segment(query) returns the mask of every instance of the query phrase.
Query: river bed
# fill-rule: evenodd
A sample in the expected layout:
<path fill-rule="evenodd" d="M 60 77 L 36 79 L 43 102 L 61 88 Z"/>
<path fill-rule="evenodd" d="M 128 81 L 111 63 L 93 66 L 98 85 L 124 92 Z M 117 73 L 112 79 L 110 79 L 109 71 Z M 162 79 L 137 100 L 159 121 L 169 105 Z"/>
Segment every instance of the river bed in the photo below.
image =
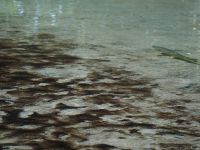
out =
<path fill-rule="evenodd" d="M 81 0 L 35 0 L 31 1 L 23 0 L 1 0 L 0 7 L 0 149 L 7 150 L 39 150 L 43 149 L 54 150 L 147 150 L 169 150 L 176 149 L 191 150 L 200 149 L 199 139 L 200 135 L 200 105 L 199 101 L 200 93 L 200 74 L 199 65 L 176 59 L 169 56 L 164 56 L 153 48 L 154 45 L 169 49 L 190 58 L 200 60 L 200 21 L 199 0 L 188 1 L 182 0 L 175 1 L 171 0 L 166 1 L 162 0 Z"/>

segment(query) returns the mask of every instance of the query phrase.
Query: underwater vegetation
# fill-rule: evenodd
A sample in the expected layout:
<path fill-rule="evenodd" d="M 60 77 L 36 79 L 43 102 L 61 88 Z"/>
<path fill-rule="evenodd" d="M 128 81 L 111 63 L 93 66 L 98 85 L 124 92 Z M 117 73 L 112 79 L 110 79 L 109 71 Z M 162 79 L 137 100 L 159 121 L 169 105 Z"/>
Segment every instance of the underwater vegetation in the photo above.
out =
<path fill-rule="evenodd" d="M 200 61 L 197 59 L 186 56 L 179 53 L 175 50 L 168 49 L 163 47 L 157 46 L 153 46 L 154 49 L 162 53 L 160 54 L 164 56 L 169 56 L 175 59 L 176 59 L 190 63 L 200 65 Z"/>

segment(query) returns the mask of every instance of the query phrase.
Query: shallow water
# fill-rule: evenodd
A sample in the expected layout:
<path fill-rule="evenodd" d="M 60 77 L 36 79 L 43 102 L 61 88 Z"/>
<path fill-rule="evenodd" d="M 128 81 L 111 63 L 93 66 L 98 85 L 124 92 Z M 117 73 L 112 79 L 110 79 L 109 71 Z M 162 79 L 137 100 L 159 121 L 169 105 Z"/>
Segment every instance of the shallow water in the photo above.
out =
<path fill-rule="evenodd" d="M 147 0 L 57 0 L 0 0 L 0 113 L 0 149 L 86 149 L 96 150 L 117 149 L 183 149 L 187 150 L 199 149 L 200 125 L 199 111 L 200 105 L 199 101 L 200 93 L 200 74 L 199 65 L 190 63 L 167 56 L 161 56 L 160 52 L 152 48 L 153 45 L 165 47 L 190 58 L 194 58 L 200 61 L 200 19 L 199 0 L 188 1 L 184 0 Z"/>
<path fill-rule="evenodd" d="M 2 20 L 1 22 L 2 26 L 9 28 L 10 27 L 16 27 L 20 30 L 22 30 L 28 34 L 36 34 L 41 31 L 49 31 L 55 33 L 58 37 L 71 38 L 79 42 L 92 42 L 104 45 L 105 44 L 117 44 L 136 49 L 145 47 L 148 48 L 152 45 L 157 45 L 188 50 L 195 49 L 199 49 L 199 30 L 200 26 L 199 11 L 199 0 L 194 0 L 190 2 L 183 0 L 175 1 L 171 0 L 167 1 L 161 0 L 149 0 L 148 2 L 145 0 L 127 0 L 122 2 L 121 0 L 103 0 L 100 2 L 97 0 L 87 0 L 83 1 L 77 0 L 60 0 L 56 1 L 50 0 L 41 0 L 43 1 L 36 0 L 32 1 L 20 0 L 1 0 L 1 9 L 0 11 Z"/>

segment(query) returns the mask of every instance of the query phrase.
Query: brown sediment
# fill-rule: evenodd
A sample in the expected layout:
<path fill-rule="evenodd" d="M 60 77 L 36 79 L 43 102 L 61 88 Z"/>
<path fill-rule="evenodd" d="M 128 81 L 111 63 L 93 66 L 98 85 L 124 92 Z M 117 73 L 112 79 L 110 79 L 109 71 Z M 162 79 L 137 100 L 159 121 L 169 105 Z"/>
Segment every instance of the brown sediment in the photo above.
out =
<path fill-rule="evenodd" d="M 34 55 L 35 54 L 39 54 L 37 53 L 42 54 L 43 54 L 43 52 L 38 50 L 41 50 L 43 48 L 42 44 L 38 44 L 26 43 L 28 42 L 23 43 L 19 42 L 17 48 L 21 48 L 25 50 L 27 50 L 31 53 L 30 54 Z M 43 51 L 48 52 L 46 51 L 52 52 L 52 49 L 43 49 Z M 21 52 L 19 51 L 15 51 L 18 49 L 15 49 L 11 51 Z M 24 53 L 27 54 L 23 56 L 25 56 L 28 54 Z"/>
<path fill-rule="evenodd" d="M 11 39 L 7 39 L 1 38 L 0 41 L 0 49 L 6 49 L 16 47 L 16 43 Z"/>
<path fill-rule="evenodd" d="M 5 109 L 7 110 L 3 110 L 7 113 L 5 117 L 4 115 L 2 118 L 4 123 L 9 124 L 19 122 L 19 116 L 20 112 L 24 111 L 23 110 L 18 108 L 19 109 L 13 109 L 9 110 Z M 10 108 L 12 108 L 11 106 Z"/>
<path fill-rule="evenodd" d="M 12 90 L 8 91 L 7 93 L 12 95 L 15 96 L 22 97 L 35 96 L 35 98 L 41 94 L 45 97 L 45 95 L 50 96 L 56 95 L 56 92 L 63 92 L 67 93 L 62 95 L 68 95 L 67 91 L 68 92 L 69 92 L 73 90 L 74 89 L 70 87 L 66 84 L 62 83 L 50 83 L 49 85 L 47 81 L 47 85 L 42 86 L 38 86 L 26 88 L 19 88 Z M 35 82 L 28 82 L 33 84 Z M 37 82 L 36 82 L 37 84 L 39 83 Z"/>
<path fill-rule="evenodd" d="M 55 108 L 58 109 L 62 110 L 67 109 L 72 109 L 85 108 L 83 107 L 78 107 L 66 105 L 62 103 L 58 103 Z"/>
<path fill-rule="evenodd" d="M 68 40 L 68 41 L 59 42 L 55 43 L 55 46 L 63 48 L 72 49 L 76 48 L 77 46 L 78 48 L 78 44 L 74 43 L 73 42 Z"/>
<path fill-rule="evenodd" d="M 195 148 L 193 145 L 185 143 L 179 143 L 181 144 L 177 143 L 160 143 L 160 147 L 164 150 L 167 150 L 172 149 L 170 150 L 174 149 L 175 150 L 175 149 L 188 150 L 194 150 Z"/>
<path fill-rule="evenodd" d="M 196 116 L 192 115 L 191 118 L 191 120 L 195 121 L 199 123 L 200 123 L 200 116 L 198 115 Z"/>
<path fill-rule="evenodd" d="M 34 129 L 30 129 L 16 128 L 18 129 L 14 128 L 10 128 L 6 129 L 9 131 L 13 131 L 11 133 L 7 135 L 7 138 L 12 137 L 16 137 L 16 136 L 23 139 L 23 138 L 26 139 L 30 139 L 34 140 L 35 139 L 42 138 L 41 132 L 44 131 L 45 127 L 46 126 L 42 126 L 38 127 Z M 26 141 L 25 139 L 24 141 Z"/>
<path fill-rule="evenodd" d="M 114 104 L 118 104 L 118 100 L 113 98 L 116 97 L 112 94 L 98 94 L 100 95 L 95 95 L 87 99 L 89 100 L 96 104 L 100 104 L 98 105 L 103 104 L 109 103 Z"/>
<path fill-rule="evenodd" d="M 88 79 L 89 79 L 94 82 L 105 78 L 106 76 L 95 71 L 93 72 L 88 75 Z"/>
<path fill-rule="evenodd" d="M 159 128 L 163 130 L 161 131 L 160 131 L 156 134 L 159 135 L 168 135 L 166 134 L 173 135 L 177 135 L 184 136 L 186 135 L 195 137 L 199 137 L 200 135 L 200 133 L 198 131 L 189 129 L 188 128 L 184 128 L 171 126 L 162 126 Z"/>
<path fill-rule="evenodd" d="M 157 114 L 158 118 L 165 119 L 175 119 L 181 116 L 179 115 L 181 114 L 177 114 L 170 112 L 158 112 Z"/>
<path fill-rule="evenodd" d="M 53 150 L 57 149 L 62 150 L 78 150 L 74 144 L 72 142 L 68 141 L 53 140 L 47 139 L 42 140 L 44 141 L 38 142 L 30 142 L 26 144 L 32 147 L 33 147 L 34 150 L 39 150 L 44 149 Z"/>
<path fill-rule="evenodd" d="M 140 134 L 139 131 L 139 129 L 130 129 L 129 132 L 131 134 Z"/>
<path fill-rule="evenodd" d="M 55 45 L 50 48 L 45 48 L 45 44 L 43 43 L 39 44 L 35 44 L 18 42 L 8 39 L 0 39 L 0 50 L 1 48 L 0 57 L 0 61 L 3 68 L 5 66 L 10 67 L 8 66 L 13 67 L 12 65 L 14 65 L 19 67 L 28 66 L 26 65 L 31 66 L 35 68 L 41 68 L 49 66 L 54 66 L 60 64 L 65 64 L 72 63 L 80 58 L 73 56 L 61 53 L 63 51 L 60 49 L 55 47 L 60 44 Z M 68 48 L 73 49 L 74 47 L 70 46 L 75 44 L 71 43 L 73 44 L 68 43 Z"/>
<path fill-rule="evenodd" d="M 7 91 L 7 94 L 17 97 L 16 101 L 12 107 L 3 107 L 3 111 L 7 113 L 7 115 L 2 117 L 3 119 L 4 128 L 12 133 L 10 135 L 18 137 L 21 142 L 31 146 L 35 149 L 39 149 L 43 148 L 47 149 L 56 148 L 63 149 L 61 148 L 76 149 L 73 142 L 72 143 L 60 140 L 60 137 L 68 135 L 68 139 L 77 141 L 78 142 L 88 141 L 87 136 L 78 131 L 76 128 L 72 129 L 66 127 L 83 123 L 87 123 L 90 122 L 91 126 L 85 128 L 89 129 L 102 127 L 117 128 L 131 128 L 135 127 L 148 128 L 154 128 L 154 125 L 142 123 L 134 123 L 126 119 L 119 120 L 119 124 L 114 124 L 103 121 L 102 117 L 106 116 L 119 115 L 119 116 L 125 113 L 139 112 L 137 108 L 121 100 L 128 95 L 134 95 L 138 97 L 147 97 L 151 96 L 151 87 L 139 87 L 137 86 L 148 84 L 148 80 L 144 79 L 132 80 L 126 77 L 125 73 L 130 74 L 130 72 L 122 71 L 113 68 L 100 71 L 101 72 L 95 71 L 91 72 L 86 78 L 76 78 L 66 82 L 58 82 L 59 78 L 50 78 L 27 71 L 22 70 L 5 72 L 4 74 L 8 73 L 9 75 L 1 78 L 4 83 L 9 82 L 11 90 Z M 11 63 L 7 65 L 9 69 L 17 68 L 16 66 L 22 67 L 27 65 L 36 68 L 54 66 L 60 63 L 62 64 L 71 63 L 80 58 L 77 57 L 58 54 L 52 54 L 51 50 L 49 57 L 38 53 L 41 48 L 41 45 L 31 45 L 30 47 L 32 50 L 31 60 L 26 60 L 26 57 L 30 54 L 20 54 L 16 50 L 13 56 L 18 56 L 20 63 L 17 64 Z M 25 118 L 22 118 L 18 115 L 23 112 L 23 109 L 17 109 L 20 107 L 37 105 L 37 102 L 46 102 L 55 101 L 60 99 L 70 97 L 68 96 L 84 97 L 83 100 L 95 105 L 100 105 L 108 103 L 112 105 L 113 108 L 117 108 L 117 110 L 99 109 L 93 109 L 83 106 L 73 106 L 60 102 L 54 107 L 52 112 L 45 114 L 41 114 L 37 112 L 34 112 Z M 87 109 L 85 111 L 79 114 L 71 115 L 67 115 L 63 118 L 59 115 L 59 111 L 71 109 L 76 110 L 81 108 Z M 113 149 L 117 147 L 105 144 L 86 145 L 87 148 L 102 150 L 100 149 Z M 50 127 L 54 127 L 55 131 L 51 133 L 51 138 L 58 140 L 43 139 L 42 134 Z M 20 126 L 22 125 L 38 125 L 39 127 L 35 129 L 22 129 L 12 128 L 9 126 Z M 34 142 L 30 142 L 29 139 L 38 139 L 42 138 L 42 142 L 38 142 L 34 144 Z M 100 81 L 101 79 L 104 80 L 110 79 L 114 81 L 110 83 Z M 64 92 L 67 94 L 61 95 L 56 95 L 57 92 Z M 92 83 L 81 83 L 88 80 L 92 81 Z M 31 87 L 27 85 L 35 85 Z M 84 148 L 84 146 L 80 146 L 80 148 Z M 27 45 L 22 47 L 27 48 Z M 16 87 L 15 90 L 11 88 Z M 20 132 L 24 132 L 21 135 Z M 53 143 L 49 143 L 50 140 Z"/>
<path fill-rule="evenodd" d="M 41 94 L 33 95 L 29 96 L 31 95 L 26 96 L 22 95 L 21 97 L 18 97 L 16 102 L 15 103 L 19 106 L 29 106 L 33 105 L 38 102 L 44 101 L 45 100 L 47 102 L 55 101 L 63 97 L 63 95 L 55 95 L 53 92 L 52 94 L 50 93 L 48 94 Z"/>
<path fill-rule="evenodd" d="M 156 131 L 156 136 L 173 135 L 198 137 L 199 133 L 197 131 L 187 128 L 192 121 L 199 123 L 199 117 L 192 115 L 189 121 L 178 117 L 184 117 L 188 108 L 176 100 L 164 101 L 161 103 L 152 105 L 147 107 L 145 103 L 152 103 L 146 99 L 153 98 L 152 88 L 157 88 L 158 84 L 151 83 L 151 79 L 140 77 L 140 74 L 113 67 L 106 66 L 97 59 L 93 59 L 91 64 L 88 65 L 88 61 L 73 55 L 63 54 L 63 50 L 76 48 L 79 45 L 69 41 L 56 41 L 54 37 L 50 34 L 42 33 L 37 36 L 37 40 L 32 42 L 19 42 L 9 39 L 0 41 L 0 67 L 0 81 L 1 87 L 7 97 L 0 97 L 0 105 L 1 111 L 5 113 L 1 117 L 0 129 L 2 133 L 6 132 L 5 138 L 17 137 L 17 142 L 4 143 L 6 146 L 13 145 L 26 145 L 36 150 L 44 149 L 55 150 L 70 149 L 74 150 L 79 149 L 103 150 L 119 148 L 115 144 L 96 143 L 86 144 L 93 135 L 98 137 L 106 138 L 107 137 L 94 132 L 106 133 L 118 140 L 124 140 L 133 136 L 142 138 L 144 136 L 141 130 L 143 129 Z M 73 64 L 93 67 L 87 68 L 89 73 L 84 77 L 80 77 L 74 76 L 70 81 L 67 77 L 50 77 L 35 73 L 38 69 L 62 67 L 68 64 Z M 161 125 L 151 120 L 155 118 L 173 122 L 175 126 Z M 156 106 L 169 109 L 169 111 L 165 111 L 161 109 L 153 111 L 150 107 Z M 164 148 L 168 146 L 161 143 L 160 146 Z M 184 103 L 190 103 L 190 100 L 185 100 Z M 116 132 L 120 136 L 114 137 Z M 77 64 L 80 59 L 82 64 Z M 186 124 L 185 128 L 180 127 Z M 21 114 L 26 114 L 22 118 Z M 144 102 L 144 106 L 140 104 Z M 44 107 L 45 110 L 40 110 Z M 172 142 L 172 147 L 175 147 Z"/>
<path fill-rule="evenodd" d="M 2 72 L 0 79 L 0 83 L 4 86 L 5 84 L 5 87 L 9 85 L 12 87 L 18 86 L 21 85 L 25 85 L 38 84 L 39 82 L 40 76 L 34 73 L 33 73 L 26 71 L 17 71 L 3 72 L 2 70 L 1 74 Z"/>
<path fill-rule="evenodd" d="M 67 54 L 59 55 L 53 55 L 49 54 L 51 55 L 45 55 L 47 56 L 41 55 L 43 56 L 39 55 L 31 56 L 31 59 L 26 61 L 26 66 L 30 66 L 34 68 L 39 68 L 52 67 L 58 65 L 62 65 L 72 63 L 81 58 L 79 58 L 75 56 L 65 55 Z"/>
<path fill-rule="evenodd" d="M 81 146 L 82 149 L 93 150 L 110 150 L 118 148 L 117 147 L 107 144 L 97 144 L 95 145 L 85 146 Z"/>
<path fill-rule="evenodd" d="M 46 33 L 41 33 L 36 36 L 40 39 L 54 39 L 55 37 L 55 35 L 54 34 Z"/>
<path fill-rule="evenodd" d="M 74 94 L 78 95 L 79 96 L 83 96 L 86 95 L 84 96 L 88 95 L 87 96 L 91 95 L 91 96 L 96 94 L 100 94 L 104 91 L 103 90 L 99 90 L 89 89 L 80 89 L 82 90 L 77 90 Z"/>
<path fill-rule="evenodd" d="M 110 123 L 106 123 L 108 122 L 97 120 L 99 121 L 94 121 L 92 124 L 92 128 L 100 127 L 104 127 L 119 128 L 130 128 L 137 127 L 149 129 L 154 129 L 159 128 L 155 125 L 150 123 L 140 123 L 129 121 L 125 123 L 116 124 Z"/>
<path fill-rule="evenodd" d="M 0 103 L 1 107 L 3 105 L 9 105 L 10 104 L 9 100 L 8 100 L 5 98 L 0 98 Z"/>
<path fill-rule="evenodd" d="M 92 122 L 96 120 L 99 120 L 99 117 L 92 114 L 82 113 L 83 114 L 72 115 L 68 118 L 70 118 L 70 122 L 73 124 L 79 123 L 87 121 L 92 121 Z"/>
<path fill-rule="evenodd" d="M 21 63 L 20 59 L 17 58 L 12 56 L 4 55 L 5 54 L 1 55 L 0 56 L 0 66 L 2 71 L 3 67 L 5 69 L 10 66 L 13 65 L 15 66 L 16 65 Z"/>

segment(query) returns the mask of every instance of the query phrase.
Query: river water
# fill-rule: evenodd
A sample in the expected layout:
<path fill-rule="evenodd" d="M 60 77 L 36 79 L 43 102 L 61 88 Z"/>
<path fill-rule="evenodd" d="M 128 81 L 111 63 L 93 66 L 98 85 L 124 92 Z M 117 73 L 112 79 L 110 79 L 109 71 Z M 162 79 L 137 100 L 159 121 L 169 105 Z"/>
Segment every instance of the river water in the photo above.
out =
<path fill-rule="evenodd" d="M 200 107 L 199 99 L 200 95 L 200 74 L 199 65 L 178 59 L 174 59 L 174 55 L 164 56 L 152 46 L 159 46 L 200 62 L 200 0 L 122 0 L 0 0 L 0 91 L 0 149 L 60 149 L 89 149 L 93 150 L 110 149 L 183 149 L 187 150 L 199 149 Z"/>
<path fill-rule="evenodd" d="M 171 0 L 167 1 L 149 0 L 150 1 L 142 0 L 128 0 L 124 1 L 116 0 L 103 0 L 100 2 L 96 0 L 84 0 L 86 1 L 72 0 L 47 1 L 45 0 L 39 1 L 7 0 L 9 1 L 1 0 L 1 7 L 1 26 L 5 28 L 17 27 L 18 29 L 23 31 L 27 34 L 36 34 L 42 31 L 51 31 L 59 37 L 68 38 L 72 38 L 78 42 L 92 42 L 104 45 L 107 44 L 111 45 L 115 43 L 126 47 L 135 49 L 148 48 L 154 45 L 159 45 L 174 48 L 178 48 L 186 50 L 197 49 L 199 48 L 199 20 L 199 1 L 197 0 L 190 2 L 184 0 L 180 0 L 175 2 Z"/>

